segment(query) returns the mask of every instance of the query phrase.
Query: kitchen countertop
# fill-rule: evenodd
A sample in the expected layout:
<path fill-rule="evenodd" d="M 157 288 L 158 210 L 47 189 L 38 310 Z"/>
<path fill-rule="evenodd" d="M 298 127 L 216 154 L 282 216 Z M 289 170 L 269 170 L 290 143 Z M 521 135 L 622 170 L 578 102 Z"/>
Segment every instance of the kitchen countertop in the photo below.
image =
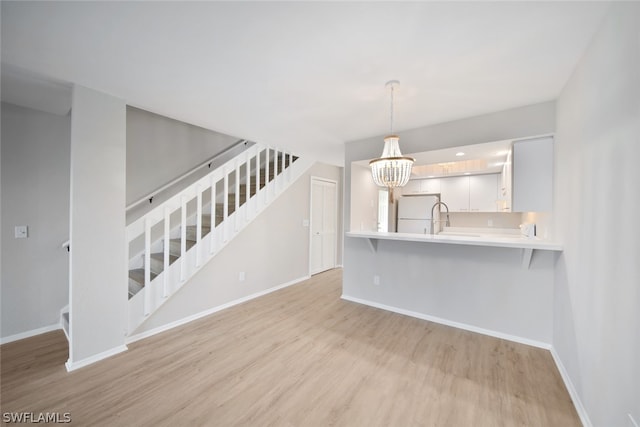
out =
<path fill-rule="evenodd" d="M 467 234 L 463 233 L 439 234 L 435 235 L 427 234 L 401 233 L 388 232 L 358 231 L 345 232 L 347 237 L 364 238 L 372 240 L 390 240 L 429 243 L 497 247 L 536 250 L 563 251 L 562 245 L 556 242 L 535 238 L 531 239 L 517 236 L 496 235 L 471 233 Z"/>

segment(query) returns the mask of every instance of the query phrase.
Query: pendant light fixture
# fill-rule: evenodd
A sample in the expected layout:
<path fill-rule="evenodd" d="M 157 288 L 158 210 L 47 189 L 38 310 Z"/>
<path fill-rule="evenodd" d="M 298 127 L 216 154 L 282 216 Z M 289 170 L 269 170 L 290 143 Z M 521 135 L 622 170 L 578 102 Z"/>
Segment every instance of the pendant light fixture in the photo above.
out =
<path fill-rule="evenodd" d="M 415 160 L 410 157 L 402 156 L 399 146 L 399 136 L 393 133 L 394 105 L 394 92 L 399 83 L 397 80 L 392 80 L 386 83 L 386 87 L 390 87 L 390 133 L 384 139 L 384 147 L 381 157 L 370 161 L 370 165 L 373 179 L 376 185 L 390 189 L 390 200 L 393 201 L 392 193 L 394 188 L 406 185 L 410 177 L 412 166 Z"/>

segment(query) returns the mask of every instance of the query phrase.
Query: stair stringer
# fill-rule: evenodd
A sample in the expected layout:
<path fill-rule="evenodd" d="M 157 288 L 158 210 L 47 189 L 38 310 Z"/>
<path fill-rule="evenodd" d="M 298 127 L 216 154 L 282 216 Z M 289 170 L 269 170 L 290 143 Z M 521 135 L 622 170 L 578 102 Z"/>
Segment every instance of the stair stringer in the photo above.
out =
<path fill-rule="evenodd" d="M 201 269 L 219 253 L 249 224 L 293 184 L 309 170 L 315 161 L 299 157 L 270 181 L 252 197 L 230 215 L 216 227 L 212 225 L 211 231 L 184 254 L 129 300 L 128 336 L 132 335 L 136 329 L 140 326 L 159 308 L 165 303 Z"/>

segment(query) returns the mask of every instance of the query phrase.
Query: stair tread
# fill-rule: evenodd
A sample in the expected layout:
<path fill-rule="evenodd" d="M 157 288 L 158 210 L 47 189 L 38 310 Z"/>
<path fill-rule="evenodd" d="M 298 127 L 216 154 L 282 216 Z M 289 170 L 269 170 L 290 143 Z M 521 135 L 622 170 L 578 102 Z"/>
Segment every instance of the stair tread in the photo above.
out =
<path fill-rule="evenodd" d="M 164 254 L 163 252 L 159 252 L 157 253 L 153 253 L 149 256 L 153 259 L 160 261 L 164 261 Z M 177 260 L 178 258 L 179 257 L 171 254 L 169 254 L 169 263 L 171 264 Z"/>
<path fill-rule="evenodd" d="M 205 230 L 210 231 L 210 226 L 202 224 L 201 228 L 202 228 L 203 232 Z M 194 230 L 198 227 L 195 225 L 189 225 L 185 227 L 189 230 Z M 203 218 L 205 215 L 207 214 L 203 214 Z"/>
<path fill-rule="evenodd" d="M 187 238 L 185 240 L 187 248 L 189 248 L 194 245 L 196 244 L 196 240 L 192 240 Z M 169 240 L 173 243 L 179 243 L 181 242 L 181 238 L 173 238 L 175 239 L 171 239 Z"/>
<path fill-rule="evenodd" d="M 141 284 L 144 284 L 145 270 L 144 268 L 136 268 L 138 269 L 133 269 L 129 270 L 129 278 Z M 150 272 L 150 279 L 153 280 L 156 276 L 157 278 L 157 274 Z"/>
<path fill-rule="evenodd" d="M 171 254 L 179 257 L 181 254 L 181 240 L 180 238 L 176 238 L 174 239 L 170 239 L 169 248 Z M 197 243 L 196 240 L 185 239 L 185 251 L 189 250 Z"/>

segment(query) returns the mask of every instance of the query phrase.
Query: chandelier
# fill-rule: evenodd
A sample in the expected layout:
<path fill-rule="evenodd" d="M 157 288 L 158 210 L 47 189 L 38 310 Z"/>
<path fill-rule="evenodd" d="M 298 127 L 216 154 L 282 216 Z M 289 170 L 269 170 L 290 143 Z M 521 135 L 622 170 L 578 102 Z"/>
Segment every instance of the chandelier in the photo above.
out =
<path fill-rule="evenodd" d="M 411 173 L 412 166 L 415 160 L 414 158 L 402 156 L 399 146 L 399 136 L 393 133 L 394 103 L 394 92 L 399 83 L 396 79 L 386 83 L 386 87 L 390 87 L 390 132 L 384 139 L 384 147 L 381 157 L 370 161 L 370 165 L 373 179 L 376 185 L 389 188 L 392 192 L 394 187 L 401 187 L 407 184 Z M 392 201 L 392 196 L 390 193 L 390 198 Z"/>

